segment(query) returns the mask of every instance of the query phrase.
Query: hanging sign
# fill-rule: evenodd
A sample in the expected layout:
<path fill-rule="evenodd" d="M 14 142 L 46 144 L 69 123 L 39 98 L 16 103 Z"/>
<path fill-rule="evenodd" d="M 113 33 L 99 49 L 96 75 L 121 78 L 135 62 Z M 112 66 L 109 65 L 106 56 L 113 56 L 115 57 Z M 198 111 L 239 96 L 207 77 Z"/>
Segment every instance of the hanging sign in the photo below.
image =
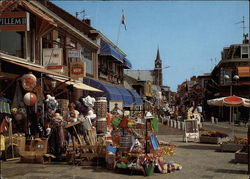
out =
<path fill-rule="evenodd" d="M 0 13 L 0 31 L 29 31 L 30 29 L 30 17 L 28 12 L 11 12 L 9 13 Z"/>
<path fill-rule="evenodd" d="M 70 77 L 73 78 L 80 78 L 85 77 L 86 73 L 85 63 L 83 62 L 71 62 L 70 65 Z"/>
<path fill-rule="evenodd" d="M 62 68 L 62 56 L 63 58 L 62 52 L 63 52 L 62 48 L 45 48 L 47 49 L 43 49 L 43 66 L 47 67 L 49 69 L 55 69 Z"/>
<path fill-rule="evenodd" d="M 81 55 L 80 50 L 69 50 L 68 53 L 68 57 L 71 58 L 80 58 L 80 53 Z"/>

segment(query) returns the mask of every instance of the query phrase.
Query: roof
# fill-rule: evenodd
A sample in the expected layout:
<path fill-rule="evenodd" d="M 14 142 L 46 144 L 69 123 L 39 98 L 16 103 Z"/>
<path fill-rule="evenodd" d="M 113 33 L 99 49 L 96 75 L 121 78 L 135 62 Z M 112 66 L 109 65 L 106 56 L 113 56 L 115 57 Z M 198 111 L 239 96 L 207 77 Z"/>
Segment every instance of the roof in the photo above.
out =
<path fill-rule="evenodd" d="M 42 11 L 44 12 L 51 17 L 63 27 L 67 30 L 72 32 L 76 37 L 80 37 L 82 40 L 86 42 L 91 46 L 96 49 L 100 48 L 99 47 L 99 45 L 94 41 L 87 36 L 81 31 L 79 29 L 72 25 L 73 24 L 67 21 L 63 18 L 54 12 L 49 9 L 48 8 L 37 1 L 29 1 L 31 4 L 38 8 Z"/>
<path fill-rule="evenodd" d="M 153 83 L 154 79 L 153 70 L 124 70 L 124 74 L 126 74 L 126 75 L 136 79 L 139 81 L 152 81 Z"/>

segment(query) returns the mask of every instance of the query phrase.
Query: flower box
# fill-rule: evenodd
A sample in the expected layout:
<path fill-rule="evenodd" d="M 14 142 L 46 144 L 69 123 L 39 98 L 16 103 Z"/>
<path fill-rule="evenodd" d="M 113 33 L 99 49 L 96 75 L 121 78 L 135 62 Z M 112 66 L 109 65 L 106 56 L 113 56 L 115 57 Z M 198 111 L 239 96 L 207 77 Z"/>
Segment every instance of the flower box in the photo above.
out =
<path fill-rule="evenodd" d="M 229 141 L 229 138 L 227 137 L 224 138 L 218 137 L 202 136 L 200 136 L 200 143 L 204 143 L 217 144 L 223 144 L 221 143 Z"/>
<path fill-rule="evenodd" d="M 246 152 L 242 152 L 242 150 L 237 150 L 239 151 L 235 152 L 235 161 L 236 163 L 247 164 L 248 162 L 248 153 Z"/>
<path fill-rule="evenodd" d="M 243 147 L 243 145 L 242 144 L 228 143 L 222 143 L 220 146 L 221 153 L 222 152 L 235 152 L 242 149 Z"/>

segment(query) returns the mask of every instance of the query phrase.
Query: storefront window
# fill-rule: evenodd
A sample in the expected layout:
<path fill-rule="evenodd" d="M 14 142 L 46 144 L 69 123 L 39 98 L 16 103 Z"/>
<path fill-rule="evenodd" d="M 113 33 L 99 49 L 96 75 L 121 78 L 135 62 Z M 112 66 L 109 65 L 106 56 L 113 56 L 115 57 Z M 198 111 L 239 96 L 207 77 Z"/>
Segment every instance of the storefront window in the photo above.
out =
<path fill-rule="evenodd" d="M 23 32 L 0 32 L 0 51 L 7 54 L 15 56 L 22 58 L 24 58 L 24 51 L 25 33 Z"/>
<path fill-rule="evenodd" d="M 86 73 L 92 75 L 93 75 L 93 64 L 92 55 L 92 51 L 85 47 L 82 47 L 81 52 L 81 60 L 86 63 Z"/>

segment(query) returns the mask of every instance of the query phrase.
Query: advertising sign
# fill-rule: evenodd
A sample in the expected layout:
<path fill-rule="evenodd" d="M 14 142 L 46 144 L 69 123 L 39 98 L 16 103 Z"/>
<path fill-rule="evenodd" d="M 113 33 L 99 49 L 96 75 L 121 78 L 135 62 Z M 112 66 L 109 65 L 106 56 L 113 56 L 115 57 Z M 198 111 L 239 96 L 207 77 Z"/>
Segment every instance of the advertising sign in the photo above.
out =
<path fill-rule="evenodd" d="M 85 77 L 86 73 L 86 69 L 85 64 L 84 62 L 71 62 L 70 65 L 70 77 L 72 78 L 76 78 L 74 79 Z"/>
<path fill-rule="evenodd" d="M 62 52 L 63 52 L 62 48 L 45 48 L 47 49 L 43 49 L 43 66 L 47 67 L 49 69 L 55 69 L 62 68 L 62 56 L 63 58 Z"/>
<path fill-rule="evenodd" d="M 9 13 L 0 13 L 0 31 L 29 31 L 30 29 L 30 17 L 28 12 L 11 12 Z"/>
<path fill-rule="evenodd" d="M 80 58 L 80 53 L 81 55 L 80 50 L 69 50 L 68 53 L 68 57 L 71 58 Z"/>

